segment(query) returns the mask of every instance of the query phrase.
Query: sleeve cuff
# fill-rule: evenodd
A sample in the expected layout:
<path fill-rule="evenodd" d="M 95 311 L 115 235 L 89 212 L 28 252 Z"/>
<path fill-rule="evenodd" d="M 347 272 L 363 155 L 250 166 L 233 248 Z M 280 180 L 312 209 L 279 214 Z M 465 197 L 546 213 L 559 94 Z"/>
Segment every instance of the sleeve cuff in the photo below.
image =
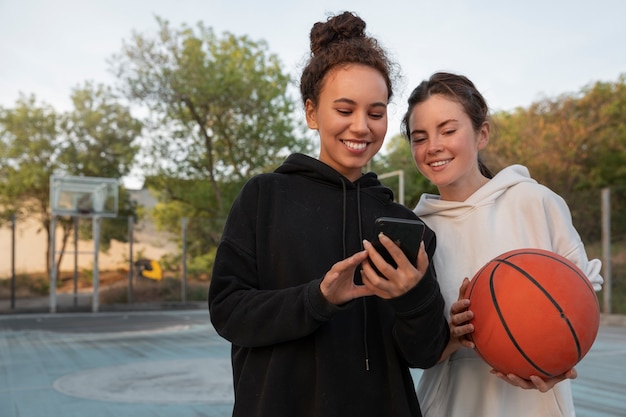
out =
<path fill-rule="evenodd" d="M 307 295 L 307 304 L 310 311 L 317 320 L 324 321 L 330 320 L 334 314 L 342 309 L 340 306 L 337 306 L 327 301 L 323 295 L 320 287 L 321 279 L 308 282 Z"/>
<path fill-rule="evenodd" d="M 410 317 L 418 315 L 422 311 L 431 307 L 431 305 L 439 293 L 439 284 L 430 271 L 420 280 L 416 286 L 401 296 L 390 300 L 395 309 L 397 314 L 402 317 Z"/>

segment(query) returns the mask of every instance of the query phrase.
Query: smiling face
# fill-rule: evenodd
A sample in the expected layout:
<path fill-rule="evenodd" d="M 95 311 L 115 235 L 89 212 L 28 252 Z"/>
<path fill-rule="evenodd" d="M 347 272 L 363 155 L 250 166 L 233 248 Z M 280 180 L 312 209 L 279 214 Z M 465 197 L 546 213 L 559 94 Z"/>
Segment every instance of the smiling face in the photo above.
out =
<path fill-rule="evenodd" d="M 321 142 L 319 160 L 332 167 L 353 182 L 361 176 L 363 168 L 382 146 L 387 129 L 387 114 L 388 90 L 383 76 L 375 69 L 361 65 L 348 65 L 333 69 L 326 75 L 317 106 L 310 100 L 306 100 L 306 118 L 309 128 L 318 130 Z"/>
<path fill-rule="evenodd" d="M 440 94 L 434 94 L 424 101 L 414 106 L 409 118 L 408 123 L 412 153 L 418 169 L 425 176 L 438 188 L 442 200 L 464 201 L 479 188 L 489 180 L 481 174 L 478 165 L 478 152 L 486 146 L 489 136 L 489 124 L 485 121 L 478 131 L 474 130 L 470 119 L 459 102 L 446 97 Z"/>

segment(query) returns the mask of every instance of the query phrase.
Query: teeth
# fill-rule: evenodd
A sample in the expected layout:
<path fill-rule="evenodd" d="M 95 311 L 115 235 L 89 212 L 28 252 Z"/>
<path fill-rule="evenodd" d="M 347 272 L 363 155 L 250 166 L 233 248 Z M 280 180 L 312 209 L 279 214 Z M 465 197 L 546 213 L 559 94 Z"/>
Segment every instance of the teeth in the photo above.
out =
<path fill-rule="evenodd" d="M 448 163 L 448 161 L 446 160 L 444 161 L 440 161 L 434 162 L 430 164 L 431 166 L 436 167 L 442 166 Z"/>
<path fill-rule="evenodd" d="M 343 141 L 344 144 L 349 148 L 355 150 L 362 150 L 366 148 L 367 144 L 368 143 L 360 142 L 355 142 L 347 141 Z"/>

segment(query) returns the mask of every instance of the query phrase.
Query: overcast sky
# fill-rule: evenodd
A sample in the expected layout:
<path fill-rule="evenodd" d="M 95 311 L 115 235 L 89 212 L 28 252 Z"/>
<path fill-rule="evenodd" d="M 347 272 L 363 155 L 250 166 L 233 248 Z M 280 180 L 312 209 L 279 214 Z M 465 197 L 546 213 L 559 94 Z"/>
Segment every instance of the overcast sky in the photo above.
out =
<path fill-rule="evenodd" d="M 219 34 L 225 31 L 267 41 L 270 51 L 279 56 L 287 72 L 299 77 L 300 65 L 309 47 L 309 32 L 313 23 L 326 19 L 327 14 L 345 10 L 354 11 L 366 21 L 368 32 L 378 38 L 401 66 L 405 85 L 398 85 L 390 119 L 389 136 L 399 133 L 399 122 L 406 98 L 413 87 L 436 71 L 445 70 L 464 74 L 471 78 L 486 97 L 492 110 L 511 110 L 546 97 L 575 92 L 594 81 L 616 81 L 626 70 L 626 0 L 536 0 L 514 1 L 500 0 L 404 1 L 382 0 L 315 1 L 235 0 L 0 0 L 0 106 L 12 107 L 21 93 L 35 94 L 37 100 L 51 105 L 58 111 L 69 111 L 71 88 L 88 81 L 113 85 L 114 80 L 108 69 L 107 59 L 120 52 L 123 39 L 129 39 L 133 30 L 152 35 L 157 30 L 156 16 L 166 19 L 177 29 L 183 23 L 191 25 L 201 21 Z"/>

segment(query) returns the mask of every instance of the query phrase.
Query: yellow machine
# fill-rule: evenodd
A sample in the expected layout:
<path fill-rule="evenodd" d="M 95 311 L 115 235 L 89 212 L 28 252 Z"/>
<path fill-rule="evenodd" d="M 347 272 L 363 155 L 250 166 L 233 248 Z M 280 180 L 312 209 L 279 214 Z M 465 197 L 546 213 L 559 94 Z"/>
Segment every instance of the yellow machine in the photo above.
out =
<path fill-rule="evenodd" d="M 157 261 L 145 259 L 141 259 L 135 262 L 135 263 L 139 276 L 150 279 L 158 281 L 163 278 L 162 269 L 160 265 Z"/>

